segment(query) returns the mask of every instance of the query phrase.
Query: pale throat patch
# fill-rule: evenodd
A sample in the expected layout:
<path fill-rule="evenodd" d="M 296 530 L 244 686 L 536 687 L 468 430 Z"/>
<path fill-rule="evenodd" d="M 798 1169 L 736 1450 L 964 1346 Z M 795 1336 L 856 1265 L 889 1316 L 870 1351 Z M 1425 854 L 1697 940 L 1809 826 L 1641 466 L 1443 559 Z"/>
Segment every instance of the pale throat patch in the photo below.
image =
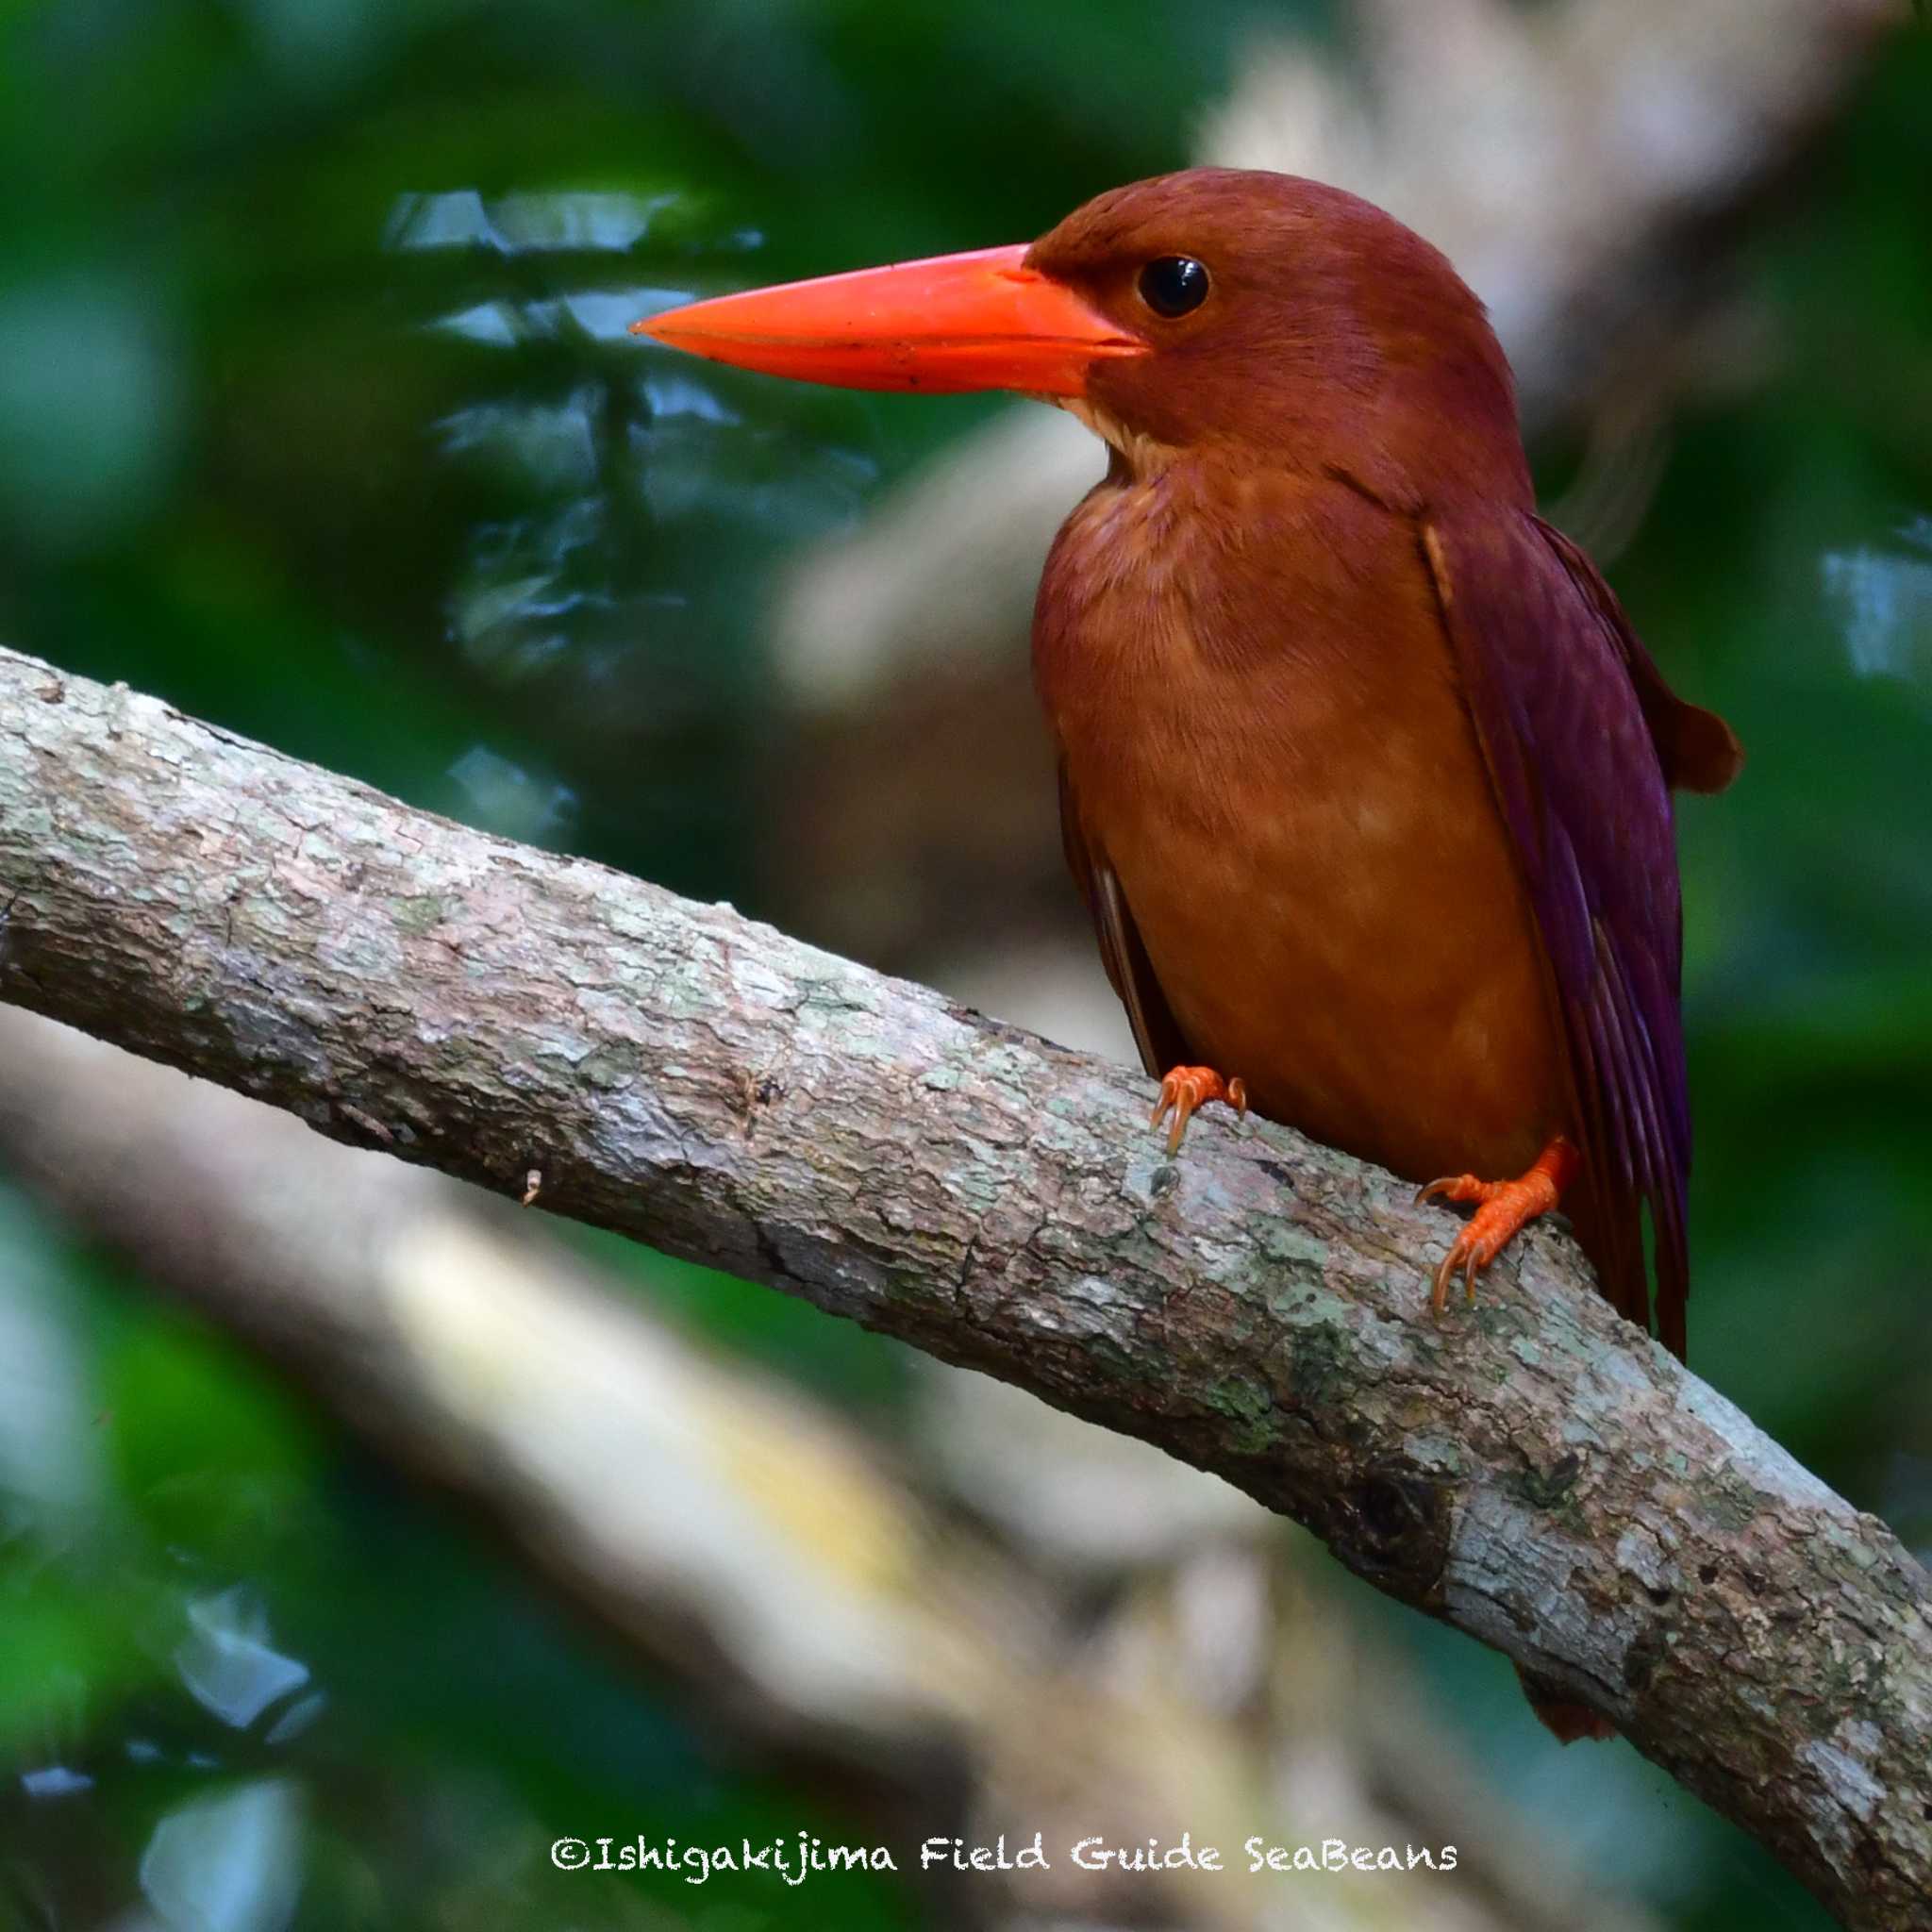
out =
<path fill-rule="evenodd" d="M 1087 398 L 1057 396 L 1047 399 L 1073 415 L 1105 442 L 1122 453 L 1138 477 L 1154 476 L 1180 453 L 1176 447 L 1132 429 Z"/>

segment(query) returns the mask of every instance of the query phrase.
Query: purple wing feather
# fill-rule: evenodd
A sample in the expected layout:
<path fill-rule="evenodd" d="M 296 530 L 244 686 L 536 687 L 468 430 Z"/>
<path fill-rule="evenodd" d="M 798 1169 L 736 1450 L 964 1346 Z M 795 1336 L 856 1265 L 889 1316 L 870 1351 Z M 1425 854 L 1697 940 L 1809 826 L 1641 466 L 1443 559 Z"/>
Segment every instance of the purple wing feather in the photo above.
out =
<path fill-rule="evenodd" d="M 1581 1109 L 1587 1187 L 1575 1219 L 1610 1300 L 1647 1329 L 1651 1306 L 1641 1215 L 1647 1202 L 1653 1222 L 1659 1337 L 1682 1357 L 1688 1276 L 1685 1202 L 1692 1146 L 1679 1005 L 1681 917 L 1670 782 L 1719 790 L 1738 769 L 1737 743 L 1721 719 L 1674 698 L 1586 556 L 1539 519 L 1521 511 L 1490 509 L 1438 515 L 1425 525 L 1423 541 L 1500 807 L 1520 856 L 1551 970 Z"/>
<path fill-rule="evenodd" d="M 1193 1059 L 1156 978 L 1123 891 L 1105 853 L 1088 834 L 1064 764 L 1059 774 L 1059 800 L 1063 844 L 1068 863 L 1091 916 L 1106 973 L 1124 1007 L 1146 1073 L 1159 1080 L 1168 1070 Z"/>

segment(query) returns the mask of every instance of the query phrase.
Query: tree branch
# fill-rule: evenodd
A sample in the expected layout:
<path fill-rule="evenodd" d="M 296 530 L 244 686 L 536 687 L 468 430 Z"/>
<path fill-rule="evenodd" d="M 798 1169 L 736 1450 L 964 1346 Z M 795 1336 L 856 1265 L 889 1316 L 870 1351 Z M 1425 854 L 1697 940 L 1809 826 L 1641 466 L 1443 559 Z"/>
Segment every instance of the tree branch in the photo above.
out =
<path fill-rule="evenodd" d="M 468 831 L 176 714 L 161 704 L 0 651 L 0 996 L 285 1107 L 322 1129 L 520 1195 L 536 1168 L 541 1205 L 788 1291 L 1206 1466 L 1316 1530 L 1349 1567 L 1608 1713 L 1638 1747 L 1770 1846 L 1853 1927 L 1914 1925 L 1932 1889 L 1932 1582 L 1882 1525 L 1834 1496 L 1720 1397 L 1613 1316 L 1566 1238 L 1535 1230 L 1490 1278 L 1475 1312 L 1431 1323 L 1423 1280 L 1446 1229 L 1389 1177 L 1274 1126 L 1198 1123 L 1178 1163 L 1145 1130 L 1145 1083 L 741 920 L 608 872 Z"/>
<path fill-rule="evenodd" d="M 809 1784 L 890 1842 L 914 1846 L 932 1834 L 1137 1845 L 1186 1821 L 1200 1840 L 1231 1848 L 1321 1789 L 1321 1836 L 1457 1847 L 1455 1882 L 1425 1867 L 1334 1891 L 1323 1907 L 1328 1932 L 1658 1932 L 1614 1887 L 1569 1863 L 1483 1789 L 1379 1634 L 1351 1615 L 1317 1550 L 1242 1498 L 1134 1441 L 1092 1430 L 985 1379 L 933 1368 L 903 1459 L 800 1390 L 686 1340 L 626 1278 L 603 1272 L 529 1216 L 432 1172 L 319 1140 L 294 1119 L 20 1010 L 0 1008 L 0 1164 L 86 1235 L 128 1256 L 145 1278 L 273 1360 L 316 1404 L 407 1470 L 468 1501 L 558 1593 L 625 1642 L 706 1740 Z M 933 1920 L 966 1932 L 1077 1932 L 1135 1923 L 1252 1932 L 1277 1921 L 1281 1880 L 1227 1871 L 1006 1873 L 997 1882 L 928 1874 Z M 1028 1506 L 1048 1509 L 1062 1485 L 1082 1491 L 1111 1557 L 1098 1571 L 1053 1535 L 1001 1539 L 993 1495 L 928 1494 L 913 1471 L 976 1451 L 975 1480 L 1008 1455 L 1028 1461 Z M 16 1340 L 34 1319 L 0 1269 L 0 1331 Z M 1190 1613 L 1207 1574 L 1223 1616 Z M 0 1402 L 24 1367 L 0 1349 Z M 92 1409 L 76 1390 L 72 1426 L 94 1434 Z"/>

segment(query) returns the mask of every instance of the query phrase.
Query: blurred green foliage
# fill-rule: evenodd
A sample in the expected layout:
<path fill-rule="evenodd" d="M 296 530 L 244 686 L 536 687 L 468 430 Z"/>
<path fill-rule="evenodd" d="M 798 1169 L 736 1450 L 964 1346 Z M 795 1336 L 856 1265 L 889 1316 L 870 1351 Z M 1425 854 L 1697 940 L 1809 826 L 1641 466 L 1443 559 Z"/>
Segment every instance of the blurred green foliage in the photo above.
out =
<path fill-rule="evenodd" d="M 1224 85 L 1260 13 L 1233 0 L 1091 0 L 1004 11 L 849 1 L 15 0 L 0 7 L 0 166 L 12 189 L 0 253 L 0 637 L 473 821 L 755 907 L 763 825 L 754 771 L 773 730 L 751 622 L 763 575 L 790 544 L 858 517 L 882 483 L 981 415 L 984 405 L 827 395 L 671 360 L 624 335 L 625 322 L 686 292 L 1031 235 L 1099 187 L 1182 162 L 1192 115 Z M 681 1886 L 558 1877 L 546 1848 L 562 1832 L 765 1838 L 837 1826 L 814 1794 L 731 1770 L 604 1646 L 539 1596 L 480 1541 L 318 1424 L 262 1373 L 0 1191 L 0 1927 L 102 1924 L 142 1896 L 167 1925 L 683 1924 L 697 1909 Z M 1752 754 L 1739 789 L 1684 812 L 1693 1081 L 1700 1119 L 1693 1334 L 1699 1367 L 1838 1487 L 1932 1545 L 1932 40 L 1898 42 L 1841 127 L 1749 236 L 1740 277 L 1770 366 L 1677 421 L 1664 483 L 1616 579 L 1651 643 L 1688 691 L 1726 710 Z M 1423 1656 L 1502 1786 L 1547 1829 L 1690 1927 L 1818 1925 L 1821 1917 L 1761 1857 L 1625 1752 L 1550 1756 L 1496 1658 L 1362 1598 Z M 896 1357 L 856 1331 L 616 1243 L 599 1252 L 692 1321 L 891 1424 Z M 735 1925 L 912 1924 L 919 1901 L 888 1880 L 737 1892 Z M 228 1874 L 223 1900 L 197 1898 L 195 1873 Z"/>

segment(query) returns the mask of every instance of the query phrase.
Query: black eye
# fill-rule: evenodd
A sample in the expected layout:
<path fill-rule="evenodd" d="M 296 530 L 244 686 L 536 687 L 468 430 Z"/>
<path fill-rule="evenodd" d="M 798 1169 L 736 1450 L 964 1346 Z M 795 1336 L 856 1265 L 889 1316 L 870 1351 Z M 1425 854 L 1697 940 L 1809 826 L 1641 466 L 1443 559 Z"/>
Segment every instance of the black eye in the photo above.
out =
<path fill-rule="evenodd" d="M 1177 318 L 1198 308 L 1208 293 L 1209 278 L 1205 265 L 1191 258 L 1175 256 L 1158 258 L 1148 263 L 1141 271 L 1137 285 L 1141 298 L 1156 314 L 1168 319 Z"/>

